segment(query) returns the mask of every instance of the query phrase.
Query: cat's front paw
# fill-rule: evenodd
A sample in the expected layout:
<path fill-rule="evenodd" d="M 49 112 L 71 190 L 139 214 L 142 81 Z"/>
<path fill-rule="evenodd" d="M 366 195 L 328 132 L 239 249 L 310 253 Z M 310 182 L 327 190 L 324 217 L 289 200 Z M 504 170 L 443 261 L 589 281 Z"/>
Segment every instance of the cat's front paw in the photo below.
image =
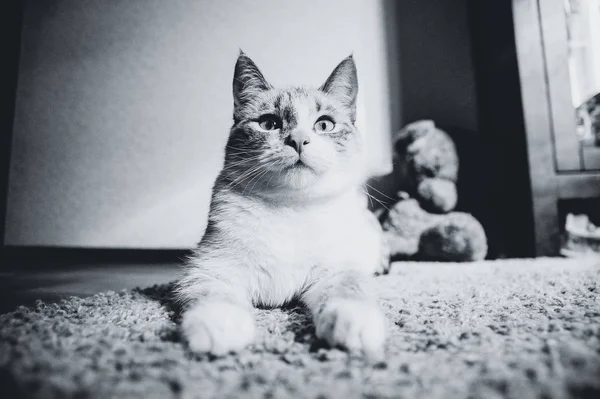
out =
<path fill-rule="evenodd" d="M 248 309 L 226 301 L 212 301 L 198 304 L 187 311 L 183 316 L 182 329 L 191 350 L 196 353 L 210 353 L 217 356 L 241 350 L 253 341 L 255 336 L 255 323 L 252 315 Z"/>
<path fill-rule="evenodd" d="M 332 346 L 341 346 L 353 352 L 362 352 L 371 357 L 377 358 L 382 357 L 386 334 L 386 320 L 384 314 L 376 304 L 366 301 L 346 299 L 336 299 L 328 302 L 315 319 L 317 337 L 325 340 Z"/>

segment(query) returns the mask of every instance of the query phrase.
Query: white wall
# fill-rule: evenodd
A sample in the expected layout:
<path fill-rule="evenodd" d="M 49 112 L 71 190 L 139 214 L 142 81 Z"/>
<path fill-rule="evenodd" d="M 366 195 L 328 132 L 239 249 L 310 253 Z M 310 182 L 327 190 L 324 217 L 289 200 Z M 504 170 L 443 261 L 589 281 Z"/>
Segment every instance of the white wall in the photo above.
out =
<path fill-rule="evenodd" d="M 359 74 L 361 113 L 370 151 L 372 173 L 385 173 L 390 168 L 389 137 L 399 116 L 390 114 L 391 105 L 399 103 L 397 90 L 389 87 L 389 59 L 397 59 L 386 42 L 385 21 L 391 21 L 386 0 L 268 0 L 181 0 L 175 1 L 153 0 L 30 0 L 26 3 L 11 164 L 5 244 L 15 245 L 154 248 L 187 248 L 198 242 L 204 228 L 211 187 L 222 161 L 222 150 L 230 127 L 232 106 L 231 87 L 233 68 L 239 46 L 253 58 L 273 84 L 321 83 L 342 58 L 354 51 Z"/>

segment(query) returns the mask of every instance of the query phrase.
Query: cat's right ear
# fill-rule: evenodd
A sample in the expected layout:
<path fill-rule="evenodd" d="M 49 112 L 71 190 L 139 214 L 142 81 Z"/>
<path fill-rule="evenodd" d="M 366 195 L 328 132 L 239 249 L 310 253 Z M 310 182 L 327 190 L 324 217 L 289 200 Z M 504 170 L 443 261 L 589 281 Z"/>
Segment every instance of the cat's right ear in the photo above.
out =
<path fill-rule="evenodd" d="M 242 106 L 247 103 L 249 99 L 253 98 L 258 93 L 273 88 L 266 80 L 256 65 L 241 49 L 235 67 L 233 83 L 233 89 L 234 105 L 236 108 Z"/>

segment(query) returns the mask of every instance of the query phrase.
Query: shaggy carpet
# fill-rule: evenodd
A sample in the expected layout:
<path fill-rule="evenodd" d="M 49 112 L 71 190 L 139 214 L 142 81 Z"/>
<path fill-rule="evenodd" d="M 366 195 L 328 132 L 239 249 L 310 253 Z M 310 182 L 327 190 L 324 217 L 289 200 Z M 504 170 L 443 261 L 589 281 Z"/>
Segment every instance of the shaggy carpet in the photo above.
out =
<path fill-rule="evenodd" d="M 250 398 L 254 397 L 277 398 L 539 398 L 600 397 L 600 265 L 598 261 L 542 258 L 534 260 L 507 260 L 460 264 L 424 263 L 395 263 L 389 275 L 377 277 L 382 297 L 381 303 L 390 321 L 386 360 L 376 364 L 368 364 L 337 349 L 329 349 L 315 339 L 313 326 L 304 309 L 298 306 L 272 310 L 255 310 L 259 333 L 256 343 L 241 353 L 219 358 L 195 356 L 188 351 L 178 332 L 178 316 L 169 298 L 170 285 L 119 292 L 108 292 L 85 298 L 72 298 L 56 304 L 37 303 L 33 308 L 22 307 L 11 313 L 0 315 L 0 396 L 32 398 Z"/>

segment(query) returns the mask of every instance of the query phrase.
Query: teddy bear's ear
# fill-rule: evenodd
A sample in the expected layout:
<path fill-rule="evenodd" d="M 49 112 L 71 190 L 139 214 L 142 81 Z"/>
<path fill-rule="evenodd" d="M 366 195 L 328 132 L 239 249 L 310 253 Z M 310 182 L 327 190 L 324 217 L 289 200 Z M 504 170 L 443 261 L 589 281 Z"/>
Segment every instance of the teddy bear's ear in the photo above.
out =
<path fill-rule="evenodd" d="M 405 141 L 410 137 L 410 132 L 407 128 L 406 126 L 398 131 L 393 135 L 393 142 L 395 143 Z"/>
<path fill-rule="evenodd" d="M 393 135 L 392 141 L 394 150 L 397 154 L 403 154 L 406 150 L 409 144 L 413 141 L 411 133 L 406 126 Z"/>

